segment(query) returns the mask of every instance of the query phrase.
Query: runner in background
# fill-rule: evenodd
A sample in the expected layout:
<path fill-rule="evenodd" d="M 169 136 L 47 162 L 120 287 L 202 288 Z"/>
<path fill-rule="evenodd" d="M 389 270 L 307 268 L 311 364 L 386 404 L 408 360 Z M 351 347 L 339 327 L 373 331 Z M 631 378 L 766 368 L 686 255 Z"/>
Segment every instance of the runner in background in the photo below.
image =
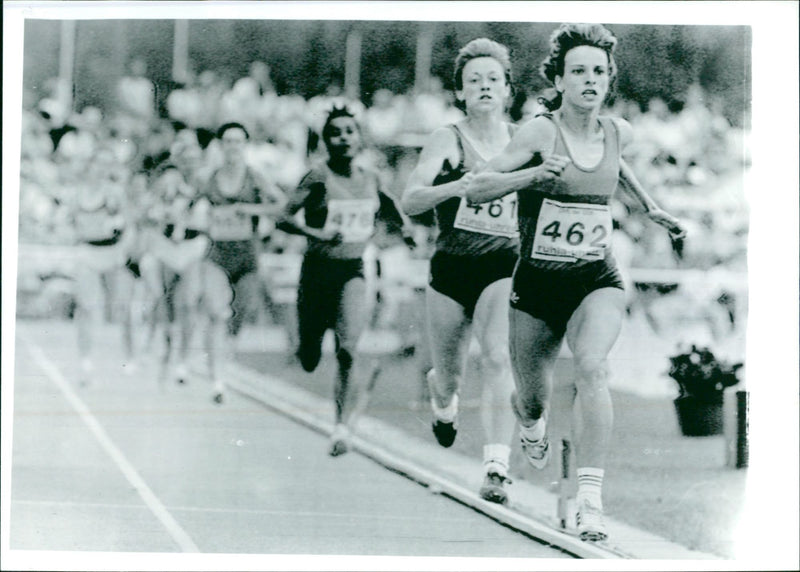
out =
<path fill-rule="evenodd" d="M 511 402 L 520 424 L 520 437 L 525 455 L 535 468 L 544 468 L 550 451 L 546 428 L 554 365 L 564 336 L 573 354 L 576 372 L 576 412 L 573 432 L 576 436 L 578 533 L 583 540 L 601 540 L 607 538 L 601 496 L 604 472 L 613 419 L 607 356 L 620 332 L 625 309 L 623 283 L 609 245 L 613 226 L 608 203 L 622 177 L 626 187 L 645 207 L 650 218 L 676 235 L 684 234 L 678 221 L 657 207 L 643 191 L 628 167 L 621 161 L 621 152 L 633 137 L 628 122 L 599 114 L 617 71 L 613 54 L 617 39 L 600 24 L 564 24 L 551 35 L 550 52 L 542 66 L 542 73 L 556 87 L 555 99 L 544 101 L 549 112 L 532 119 L 519 130 L 505 150 L 471 181 L 466 193 L 470 201 L 485 203 L 516 192 L 518 196 L 521 249 L 510 300 L 510 337 L 517 389 Z"/>
<path fill-rule="evenodd" d="M 486 440 L 483 451 L 485 479 L 479 494 L 488 501 L 506 504 L 510 448 L 515 422 L 508 404 L 514 386 L 508 350 L 508 319 L 507 300 L 511 285 L 511 276 L 518 251 L 516 197 L 509 195 L 485 205 L 472 205 L 463 197 L 471 171 L 503 149 L 511 139 L 514 126 L 507 121 L 505 112 L 512 92 L 509 52 L 505 46 L 485 38 L 472 41 L 461 49 L 455 61 L 454 81 L 457 98 L 466 109 L 466 118 L 458 123 L 435 130 L 422 150 L 417 166 L 409 178 L 402 202 L 407 215 L 417 215 L 434 208 L 439 228 L 435 252 L 431 260 L 429 285 L 426 291 L 428 335 L 434 367 L 428 374 L 434 420 L 432 428 L 437 441 L 444 447 L 450 447 L 456 438 L 459 391 L 463 380 L 470 341 L 473 334 L 480 345 L 483 386 L 481 411 Z"/>
<path fill-rule="evenodd" d="M 170 159 L 154 177 L 151 191 L 153 202 L 145 215 L 143 225 L 146 229 L 147 261 L 142 263 L 142 270 L 154 298 L 153 319 L 164 325 L 164 347 L 159 378 L 162 382 L 170 375 L 170 362 L 174 359 L 172 377 L 181 384 L 190 376 L 187 360 L 197 314 L 202 282 L 200 274 L 201 264 L 208 252 L 210 241 L 207 233 L 201 230 L 204 224 L 199 218 L 198 208 L 193 208 L 201 181 L 197 176 L 202 167 L 203 155 L 194 130 L 186 128 L 179 130 L 170 151 Z"/>
<path fill-rule="evenodd" d="M 80 380 L 83 385 L 90 383 L 94 367 L 92 356 L 94 335 L 106 318 L 122 323 L 123 346 L 126 372 L 132 366 L 134 352 L 130 316 L 130 300 L 134 278 L 126 267 L 135 237 L 135 231 L 129 219 L 126 196 L 126 173 L 118 163 L 111 148 L 99 148 L 94 150 L 81 179 L 72 182 L 76 189 L 71 218 L 75 237 L 79 245 L 76 263 L 76 310 L 75 315 L 81 371 Z"/>
<path fill-rule="evenodd" d="M 218 367 L 221 362 L 231 357 L 235 340 L 242 326 L 249 305 L 261 289 L 258 281 L 259 217 L 275 215 L 282 210 L 286 199 L 279 189 L 246 164 L 245 151 L 249 135 L 243 125 L 236 123 L 226 123 L 216 131 L 224 156 L 222 165 L 211 174 L 195 206 L 199 209 L 197 216 L 204 220 L 212 243 L 208 257 L 200 272 L 203 291 L 202 308 L 209 321 L 206 333 L 206 347 L 209 371 L 214 387 L 213 401 L 223 403 L 225 386 Z"/>
<path fill-rule="evenodd" d="M 334 107 L 328 114 L 322 129 L 322 137 L 328 157 L 313 166 L 290 197 L 278 228 L 286 232 L 307 237 L 307 247 L 302 264 L 297 301 L 299 344 L 297 356 L 304 370 L 312 373 L 321 360 L 323 336 L 328 329 L 333 329 L 335 336 L 335 351 L 338 368 L 334 386 L 335 424 L 328 454 L 337 456 L 348 452 L 350 436 L 359 412 L 363 411 L 378 372 L 359 354 L 357 346 L 371 314 L 371 302 L 367 295 L 363 256 L 369 241 L 375 231 L 376 217 L 401 217 L 392 199 L 382 191 L 379 174 L 359 162 L 359 155 L 364 148 L 360 128 L 353 114 L 345 107 Z M 303 217 L 297 217 L 300 210 L 304 210 Z"/>

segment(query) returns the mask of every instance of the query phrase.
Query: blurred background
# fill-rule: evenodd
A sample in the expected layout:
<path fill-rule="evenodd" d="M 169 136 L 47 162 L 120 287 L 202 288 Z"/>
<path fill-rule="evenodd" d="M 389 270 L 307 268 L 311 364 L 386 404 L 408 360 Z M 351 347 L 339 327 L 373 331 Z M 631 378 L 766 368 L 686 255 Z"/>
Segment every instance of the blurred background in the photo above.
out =
<path fill-rule="evenodd" d="M 21 251 L 31 253 L 20 267 L 20 315 L 62 311 L 50 302 L 42 304 L 45 271 L 32 262 L 41 258 L 61 260 L 50 250 L 37 258 L 36 244 L 63 245 L 69 241 L 64 217 L 71 180 L 96 147 L 112 146 L 123 169 L 136 170 L 170 146 L 176 121 L 197 129 L 205 146 L 219 124 L 238 120 L 251 130 L 249 162 L 288 191 L 298 182 L 318 148 L 320 124 L 333 101 L 345 101 L 357 112 L 371 143 L 370 159 L 383 172 L 387 186 L 399 195 L 425 136 L 437 127 L 458 120 L 462 113 L 454 107 L 452 68 L 457 49 L 471 39 L 485 35 L 511 48 L 516 92 L 508 113 L 512 121 L 522 122 L 539 109 L 535 96 L 548 86 L 538 71 L 553 23 L 192 20 L 29 20 L 25 21 L 20 222 Z M 749 216 L 742 189 L 749 165 L 751 36 L 749 27 L 609 25 L 619 40 L 617 56 L 619 74 L 609 103 L 609 112 L 630 120 L 636 132 L 636 144 L 627 158 L 657 202 L 687 223 L 690 234 L 686 242 L 676 245 L 623 202 L 617 205 L 615 249 L 631 285 L 630 307 L 672 350 L 677 342 L 712 343 L 725 353 L 742 355 L 746 310 L 746 248 Z M 303 244 L 274 232 L 272 250 L 301 252 Z M 390 265 L 401 281 L 403 259 L 427 257 L 423 247 L 411 256 L 394 256 Z M 431 215 L 415 219 L 431 235 Z M 214 143 L 206 151 L 213 159 Z"/>

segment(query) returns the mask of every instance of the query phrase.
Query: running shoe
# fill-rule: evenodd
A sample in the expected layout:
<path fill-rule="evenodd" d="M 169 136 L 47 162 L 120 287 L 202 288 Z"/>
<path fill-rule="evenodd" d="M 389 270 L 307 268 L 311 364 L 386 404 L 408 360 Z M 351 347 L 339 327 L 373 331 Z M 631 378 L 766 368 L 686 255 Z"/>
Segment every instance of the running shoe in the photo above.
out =
<path fill-rule="evenodd" d="M 493 471 L 486 474 L 482 487 L 479 492 L 480 496 L 485 500 L 496 503 L 505 505 L 508 501 L 508 496 L 504 486 L 505 483 L 512 483 L 510 478 Z"/>
<path fill-rule="evenodd" d="M 178 384 L 185 384 L 188 378 L 188 369 L 185 363 L 179 363 L 175 368 L 175 374 L 174 372 L 175 379 Z"/>
<path fill-rule="evenodd" d="M 579 502 L 576 518 L 577 528 L 580 539 L 586 541 L 601 541 L 606 540 L 608 536 L 606 530 L 604 516 L 602 510 L 587 500 L 584 500 Z"/>
<path fill-rule="evenodd" d="M 347 427 L 342 424 L 337 424 L 334 428 L 334 430 L 331 435 L 331 444 L 329 450 L 329 456 L 336 457 L 342 455 L 348 452 L 349 448 L 349 444 L 348 440 L 349 434 Z"/>
<path fill-rule="evenodd" d="M 224 400 L 224 385 L 221 381 L 214 382 L 214 393 L 212 397 L 212 401 L 216 404 L 222 404 Z"/>
<path fill-rule="evenodd" d="M 434 412 L 434 420 L 432 424 L 432 430 L 439 444 L 444 447 L 450 447 L 454 443 L 457 433 L 457 418 L 450 421 L 445 421 L 436 417 L 435 408 L 434 409 L 435 402 L 433 397 L 436 393 L 434 388 L 432 379 L 435 374 L 433 368 L 427 372 L 426 376 L 431 396 L 431 405 Z M 456 398 L 454 395 L 451 399 Z"/>
<path fill-rule="evenodd" d="M 432 430 L 439 444 L 446 448 L 450 447 L 454 443 L 457 433 L 457 428 L 456 421 L 450 422 L 446 422 L 436 419 L 432 424 Z"/>
<path fill-rule="evenodd" d="M 522 430 L 520 430 L 520 441 L 523 452 L 531 465 L 535 468 L 540 470 L 546 467 L 549 460 L 550 452 L 550 447 L 548 438 L 546 434 L 540 439 L 536 440 L 529 439 L 525 436 Z M 522 425 L 522 418 L 517 408 L 516 399 L 516 392 L 511 395 L 511 407 L 521 425 Z"/>

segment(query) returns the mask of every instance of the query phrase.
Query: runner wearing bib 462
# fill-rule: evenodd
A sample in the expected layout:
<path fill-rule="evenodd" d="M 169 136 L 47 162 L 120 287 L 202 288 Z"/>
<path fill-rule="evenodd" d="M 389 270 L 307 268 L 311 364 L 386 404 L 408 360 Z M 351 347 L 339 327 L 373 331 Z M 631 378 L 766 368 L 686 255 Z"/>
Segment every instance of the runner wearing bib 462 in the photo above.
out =
<path fill-rule="evenodd" d="M 551 50 L 540 69 L 555 89 L 553 100 L 539 99 L 551 113 L 538 115 L 523 125 L 505 150 L 490 161 L 484 172 L 471 179 L 466 195 L 475 202 L 488 202 L 516 191 L 519 199 L 520 257 L 514 274 L 510 316 L 511 345 L 517 391 L 510 401 L 520 423 L 520 444 L 528 460 L 536 468 L 545 468 L 550 452 L 547 424 L 554 366 L 565 337 L 574 357 L 576 412 L 581 419 L 574 430 L 577 466 L 577 530 L 582 540 L 602 540 L 607 537 L 601 497 L 602 485 L 613 420 L 607 357 L 619 334 L 625 312 L 623 283 L 610 250 L 612 224 L 608 204 L 620 181 L 642 203 L 651 219 L 677 235 L 683 232 L 677 220 L 660 210 L 642 189 L 621 157 L 624 146 L 632 139 L 632 128 L 626 121 L 603 116 L 599 113 L 617 69 L 613 55 L 617 39 L 600 24 L 564 24 L 550 36 Z"/>

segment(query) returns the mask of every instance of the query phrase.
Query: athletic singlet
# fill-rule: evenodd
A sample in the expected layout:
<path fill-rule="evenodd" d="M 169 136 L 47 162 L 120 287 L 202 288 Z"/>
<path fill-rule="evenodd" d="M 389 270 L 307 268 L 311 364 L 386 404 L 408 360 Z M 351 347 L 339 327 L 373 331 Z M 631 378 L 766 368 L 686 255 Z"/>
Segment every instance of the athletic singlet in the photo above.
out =
<path fill-rule="evenodd" d="M 519 224 L 521 236 L 521 262 L 542 269 L 574 269 L 595 261 L 610 257 L 612 221 L 608 203 L 618 184 L 621 151 L 617 126 L 610 117 L 600 117 L 599 121 L 604 134 L 604 146 L 602 158 L 596 166 L 588 168 L 578 166 L 564 140 L 560 125 L 552 115 L 546 114 L 556 127 L 556 139 L 554 153 L 573 159 L 557 179 L 537 183 L 529 188 L 519 192 Z"/>
<path fill-rule="evenodd" d="M 343 241 L 336 245 L 309 237 L 308 242 L 307 255 L 315 254 L 334 259 L 358 259 L 362 257 L 367 244 L 375 229 L 375 217 L 380 206 L 378 178 L 364 169 L 355 167 L 351 177 L 344 177 L 334 173 L 325 163 L 315 167 L 303 178 L 298 186 L 298 192 L 309 192 L 304 204 L 306 226 L 313 228 L 338 231 L 343 237 Z"/>
<path fill-rule="evenodd" d="M 174 242 L 179 242 L 183 240 L 196 238 L 201 233 L 190 220 L 190 216 L 193 200 L 192 196 L 184 193 L 184 189 L 168 189 L 164 187 L 168 184 L 178 185 L 182 183 L 188 187 L 182 174 L 175 168 L 164 169 L 156 184 L 159 188 L 160 204 L 151 215 L 151 219 L 158 227 L 159 232 Z M 172 170 L 181 179 L 176 182 L 167 181 L 163 177 Z"/>
<path fill-rule="evenodd" d="M 469 206 L 465 198 L 453 197 L 435 206 L 435 210 L 439 233 L 435 242 L 436 251 L 459 256 L 478 256 L 493 252 L 506 250 L 516 252 L 518 247 L 517 201 L 516 192 L 487 203 Z M 451 125 L 458 144 L 460 161 L 454 169 L 447 159 L 440 172 L 434 180 L 433 185 L 439 185 L 460 179 L 466 172 L 472 170 L 480 162 L 486 161 L 463 134 L 457 125 Z M 507 123 L 511 136 L 517 127 Z"/>
<path fill-rule="evenodd" d="M 255 238 L 258 225 L 258 216 L 232 211 L 228 206 L 236 204 L 259 204 L 263 202 L 261 190 L 256 177 L 250 168 L 246 167 L 245 173 L 241 186 L 232 196 L 221 191 L 218 185 L 217 178 L 220 171 L 216 171 L 206 184 L 203 195 L 211 204 L 209 226 L 209 234 L 214 242 L 250 242 Z M 223 209 L 214 209 L 219 206 L 228 207 Z"/>
<path fill-rule="evenodd" d="M 124 218 L 121 213 L 121 197 L 124 191 L 114 183 L 102 182 L 103 188 L 99 193 L 102 198 L 102 202 L 96 205 L 87 205 L 85 195 L 78 198 L 77 208 L 74 214 L 74 221 L 77 238 L 81 242 L 97 246 L 109 246 L 118 242 L 124 229 L 125 223 Z"/>

